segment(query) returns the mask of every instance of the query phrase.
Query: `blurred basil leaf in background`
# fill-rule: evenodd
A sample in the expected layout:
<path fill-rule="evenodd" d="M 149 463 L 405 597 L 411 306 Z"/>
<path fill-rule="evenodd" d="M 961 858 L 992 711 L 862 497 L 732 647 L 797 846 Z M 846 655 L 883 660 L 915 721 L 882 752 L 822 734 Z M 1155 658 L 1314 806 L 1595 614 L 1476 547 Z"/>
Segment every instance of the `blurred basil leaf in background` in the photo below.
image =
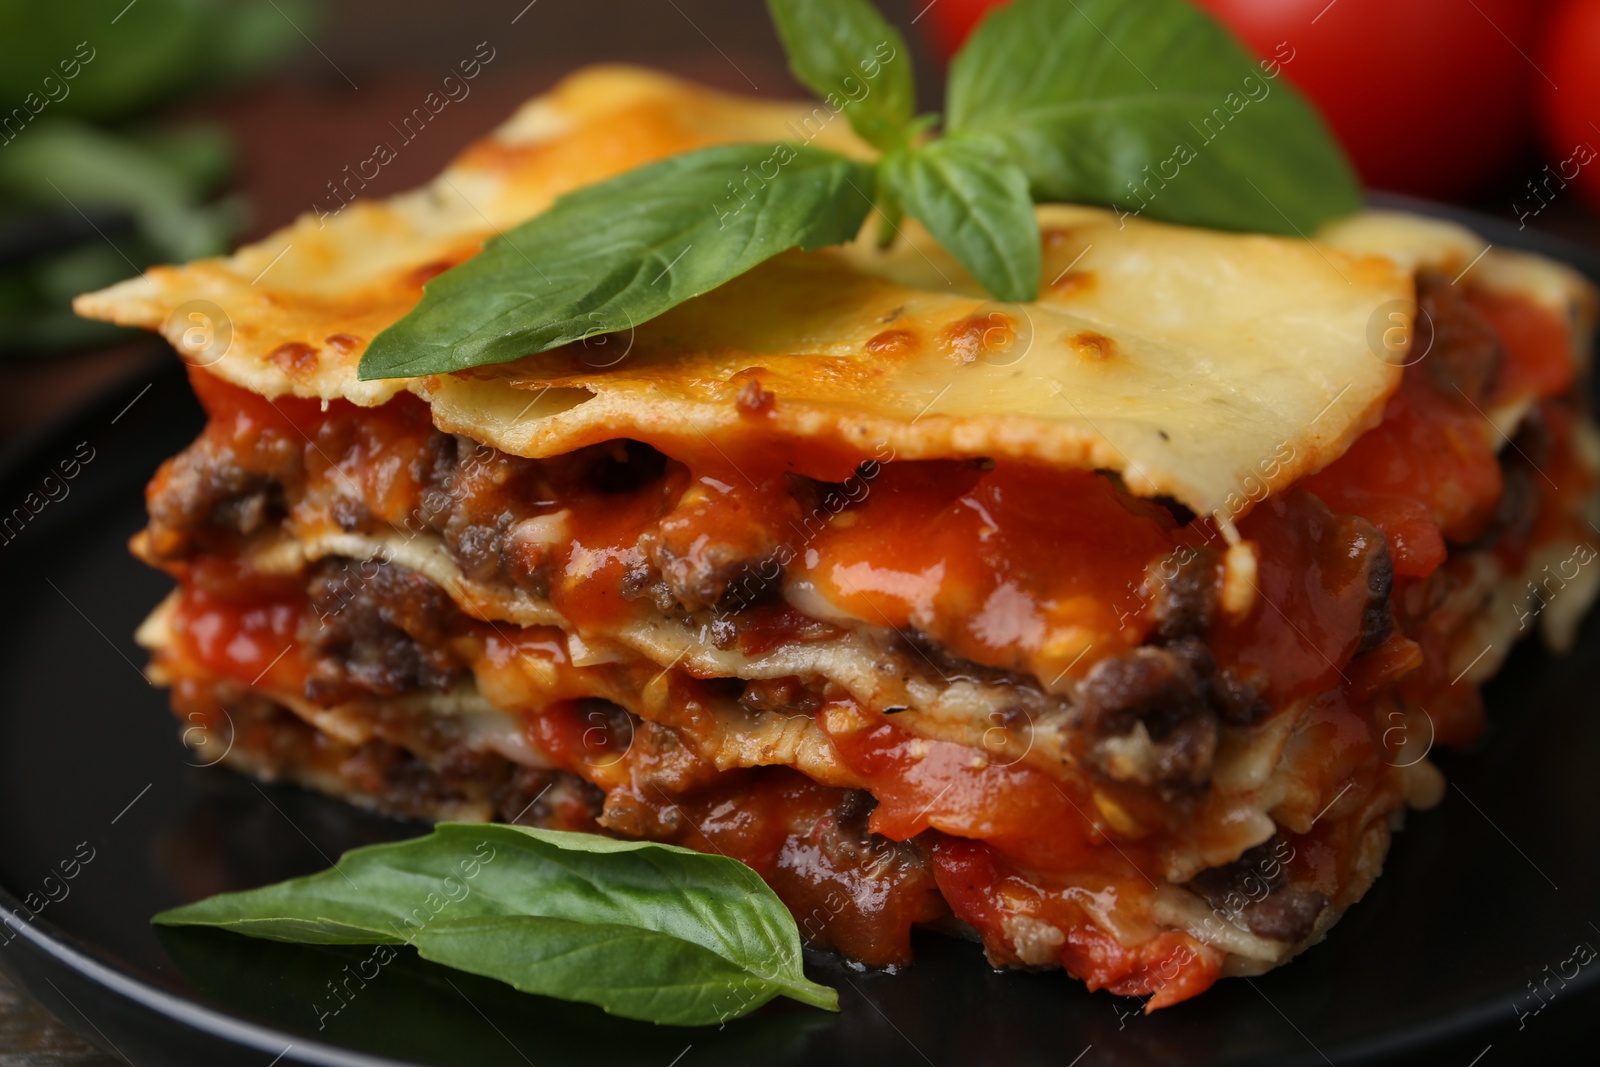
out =
<path fill-rule="evenodd" d="M 32 356 L 111 341 L 127 331 L 74 318 L 68 306 L 73 295 L 131 276 L 152 263 L 192 258 L 226 251 L 246 221 L 245 205 L 236 197 L 213 198 L 232 170 L 233 150 L 225 131 L 204 123 L 159 123 L 150 112 L 186 96 L 226 87 L 259 75 L 301 42 L 300 31 L 317 23 L 311 0 L 79 0 L 72 3 L 0 0 L 0 358 Z"/>

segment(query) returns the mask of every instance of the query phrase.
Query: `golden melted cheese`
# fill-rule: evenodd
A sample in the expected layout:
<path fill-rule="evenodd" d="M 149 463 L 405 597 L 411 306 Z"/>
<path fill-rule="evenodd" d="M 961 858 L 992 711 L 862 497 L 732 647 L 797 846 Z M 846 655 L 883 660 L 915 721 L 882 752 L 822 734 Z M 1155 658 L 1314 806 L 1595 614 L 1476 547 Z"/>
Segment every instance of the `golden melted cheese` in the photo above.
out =
<path fill-rule="evenodd" d="M 772 104 L 710 92 L 661 75 L 611 66 L 577 73 L 465 152 L 430 186 L 383 202 L 355 202 L 331 218 L 309 216 L 230 257 L 162 268 L 78 300 L 80 314 L 163 331 L 182 350 L 196 300 L 215 305 L 229 322 L 230 346 L 209 370 L 259 394 L 340 398 L 372 406 L 406 388 L 431 402 L 437 425 L 522 456 L 549 456 L 602 440 L 632 436 L 672 452 L 710 440 L 735 453 L 752 435 L 783 444 L 799 467 L 831 472 L 857 454 L 914 458 L 1000 456 L 1119 471 L 1132 492 L 1175 497 L 1202 514 L 1285 485 L 1327 464 L 1376 421 L 1400 371 L 1372 351 L 1372 326 L 1389 308 L 1412 313 L 1416 263 L 1461 244 L 1460 232 L 1413 230 L 1382 215 L 1360 221 L 1329 242 L 1215 232 L 1149 222 L 1084 207 L 1041 207 L 1046 283 L 1036 304 L 997 305 L 915 224 L 884 254 L 867 239 L 847 248 L 788 254 L 625 335 L 457 375 L 360 382 L 356 365 L 367 341 L 414 306 L 426 277 L 471 255 L 486 238 L 537 213 L 563 192 L 664 156 L 716 142 L 791 140 L 815 131 L 815 144 L 861 154 L 845 123 L 805 104 Z M 774 398 L 753 410 L 736 402 L 753 384 Z"/>

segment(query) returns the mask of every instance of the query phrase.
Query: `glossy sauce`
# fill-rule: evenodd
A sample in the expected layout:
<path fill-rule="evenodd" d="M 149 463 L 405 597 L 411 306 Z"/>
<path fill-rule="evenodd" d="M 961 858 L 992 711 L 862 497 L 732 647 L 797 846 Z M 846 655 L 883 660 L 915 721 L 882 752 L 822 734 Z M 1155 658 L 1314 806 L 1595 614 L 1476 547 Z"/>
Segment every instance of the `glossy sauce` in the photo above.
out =
<path fill-rule="evenodd" d="M 814 588 L 828 603 L 867 623 L 926 634 L 958 656 L 989 665 L 1030 672 L 1049 682 L 1076 663 L 1079 675 L 1097 659 L 1140 644 L 1151 625 L 1138 592 L 1148 566 L 1171 552 L 1177 543 L 1176 524 L 1165 508 L 1121 494 L 1106 477 L 1086 471 L 1053 471 L 1000 462 L 985 470 L 976 464 L 938 461 L 886 465 L 845 521 L 833 521 L 807 542 L 790 582 Z"/>
<path fill-rule="evenodd" d="M 312 612 L 300 579 L 269 579 L 229 560 L 202 559 L 190 567 L 182 583 L 171 624 L 180 652 L 189 660 L 203 666 L 209 673 L 251 686 L 299 693 L 307 676 L 298 633 Z"/>
<path fill-rule="evenodd" d="M 1366 573 L 1359 567 L 1368 542 L 1309 493 L 1292 489 L 1262 503 L 1240 523 L 1240 534 L 1257 546 L 1256 600 L 1248 615 L 1240 621 L 1221 616 L 1213 625 L 1210 644 L 1219 663 L 1257 669 L 1269 678 L 1268 697 L 1276 707 L 1298 695 L 1338 686 L 1358 644 L 1369 599 Z"/>
<path fill-rule="evenodd" d="M 1491 398 L 1478 406 L 1460 392 L 1440 385 L 1427 365 L 1428 355 L 1404 369 L 1400 390 L 1389 400 L 1381 424 L 1358 439 L 1342 457 L 1302 483 L 1335 510 L 1360 515 L 1377 524 L 1388 536 L 1397 576 L 1427 577 L 1446 559 L 1446 542 L 1469 543 L 1481 533 L 1504 487 L 1498 452 L 1506 446 L 1487 416 L 1494 408 L 1529 398 L 1551 398 L 1569 390 L 1576 374 L 1568 330 L 1556 315 L 1523 298 L 1469 289 L 1468 298 L 1474 309 L 1488 321 L 1505 348 L 1506 358 L 1496 371 Z"/>
<path fill-rule="evenodd" d="M 1092 890 L 1076 887 L 1055 888 L 1032 872 L 1018 871 L 983 843 L 943 837 L 933 845 L 934 867 L 939 888 L 957 917 L 980 932 L 990 950 L 1000 958 L 1039 965 L 1040 959 L 1018 961 L 1009 946 L 1013 943 L 1005 920 L 1016 915 L 1052 925 L 1064 936 L 1055 953 L 1062 966 L 1093 990 L 1103 988 L 1120 995 L 1136 996 L 1154 994 L 1147 1008 L 1159 1008 L 1199 994 L 1220 978 L 1223 953 L 1182 932 L 1160 932 L 1133 947 L 1126 947 L 1102 929 L 1086 912 L 1082 902 L 1086 895 L 1098 896 L 1114 907 L 1119 893 L 1134 897 L 1143 895 L 1133 883 L 1111 884 Z"/>
<path fill-rule="evenodd" d="M 907 840 L 932 827 L 956 836 L 984 839 L 1033 866 L 1046 869 L 1070 869 L 1100 862 L 1092 853 L 1105 840 L 1083 812 L 1093 807 L 1081 782 L 1065 768 L 1061 779 L 1022 763 L 995 763 L 970 746 L 917 737 L 895 725 L 892 719 L 839 704 L 819 710 L 818 721 L 843 761 L 879 801 L 871 816 L 871 829 L 894 840 Z"/>
<path fill-rule="evenodd" d="M 1422 577 L 1432 573 L 1446 558 L 1446 540 L 1471 541 L 1489 518 L 1502 490 L 1496 432 L 1487 419 L 1461 398 L 1441 395 L 1420 362 L 1404 370 L 1401 388 L 1389 401 L 1382 423 L 1357 440 L 1342 457 L 1302 483 L 1334 510 L 1363 516 L 1383 530 L 1389 542 L 1397 575 Z"/>
<path fill-rule="evenodd" d="M 1500 403 L 1528 397 L 1549 398 L 1566 393 L 1575 382 L 1577 369 L 1572 357 L 1572 339 L 1566 323 L 1554 313 L 1523 297 L 1494 293 L 1481 289 L 1468 289 L 1468 298 L 1474 309 L 1485 318 L 1506 349 L 1507 358 L 1496 381 L 1495 402 Z"/>

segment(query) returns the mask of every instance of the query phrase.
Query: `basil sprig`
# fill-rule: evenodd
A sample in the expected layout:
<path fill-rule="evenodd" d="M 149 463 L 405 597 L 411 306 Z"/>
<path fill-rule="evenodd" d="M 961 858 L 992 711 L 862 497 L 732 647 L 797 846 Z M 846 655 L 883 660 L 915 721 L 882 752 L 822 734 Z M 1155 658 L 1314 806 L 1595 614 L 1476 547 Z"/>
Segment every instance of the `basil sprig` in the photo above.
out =
<path fill-rule="evenodd" d="M 854 239 L 873 206 L 884 216 L 881 232 L 892 238 L 902 212 L 918 220 L 980 284 L 1002 301 L 1034 300 L 1040 284 L 1040 236 L 1031 204 L 1047 200 L 1085 201 L 1186 224 L 1303 235 L 1329 218 L 1358 209 L 1362 200 L 1351 169 L 1314 111 L 1286 84 L 1256 65 L 1222 28 L 1187 0 L 1017 0 L 990 13 L 952 63 L 943 136 L 931 135 L 939 116 L 915 116 L 911 59 L 904 40 L 867 0 L 767 0 L 796 77 L 882 155 L 876 162 L 859 161 L 809 145 L 740 145 L 699 150 L 646 166 L 560 198 L 547 211 L 488 243 L 482 253 L 429 282 L 416 309 L 373 339 L 360 363 L 362 379 L 443 373 L 515 359 L 599 334 L 629 330 L 791 248 L 809 250 Z"/>
<path fill-rule="evenodd" d="M 915 97 L 910 54 L 902 35 L 866 0 L 769 0 L 768 6 L 796 78 L 834 110 L 844 112 L 858 136 L 883 151 L 896 146 L 905 136 L 914 115 Z"/>
<path fill-rule="evenodd" d="M 936 140 L 922 147 L 892 153 L 883 161 L 885 183 L 905 212 L 920 221 L 988 291 L 1003 301 L 1026 301 L 1036 297 L 1041 269 L 1040 236 L 1026 173 L 1003 152 L 977 141 L 952 137 Z"/>
<path fill-rule="evenodd" d="M 873 166 L 819 149 L 778 144 L 716 146 L 664 159 L 565 196 L 545 212 L 487 244 L 479 255 L 431 280 L 418 307 L 373 339 L 361 362 L 362 377 L 390 377 L 440 373 L 502 362 L 601 334 L 630 329 L 790 248 L 813 249 L 853 239 L 871 208 L 875 180 Z"/>
<path fill-rule="evenodd" d="M 949 68 L 947 135 L 987 143 L 1026 172 L 1036 199 L 1103 202 L 1183 224 L 1289 234 L 1309 232 L 1325 219 L 1357 210 L 1362 202 L 1352 171 L 1315 112 L 1288 86 L 1258 67 L 1222 27 L 1190 0 L 1017 0 L 986 17 Z"/>
<path fill-rule="evenodd" d="M 216 927 L 265 939 L 314 944 L 412 945 L 422 957 L 456 969 L 499 979 L 525 992 L 594 1004 L 618 1016 L 676 1025 L 713 1025 L 745 1014 L 781 995 L 827 1010 L 837 1010 L 837 992 L 804 977 L 798 929 L 790 913 L 754 871 L 732 859 L 661 844 L 496 824 L 442 824 L 423 838 L 351 850 L 332 870 L 253 890 L 223 894 L 156 915 L 156 924 Z"/>

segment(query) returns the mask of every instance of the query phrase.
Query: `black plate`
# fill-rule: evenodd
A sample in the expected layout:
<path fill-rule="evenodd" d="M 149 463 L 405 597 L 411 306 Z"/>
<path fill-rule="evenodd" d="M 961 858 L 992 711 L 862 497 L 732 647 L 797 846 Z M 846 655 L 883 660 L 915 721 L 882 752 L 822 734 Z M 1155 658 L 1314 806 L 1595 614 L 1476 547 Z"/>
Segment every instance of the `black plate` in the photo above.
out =
<path fill-rule="evenodd" d="M 1440 757 L 1452 785 L 1439 809 L 1412 816 L 1375 888 L 1320 945 L 1289 966 L 1252 981 L 1226 980 L 1200 998 L 1145 1018 L 1133 1013 L 1138 1001 L 1087 992 L 1062 974 L 991 973 L 976 946 L 930 935 L 918 941 L 918 962 L 901 975 L 856 973 L 819 954 L 808 970 L 842 991 L 841 1015 L 779 1004 L 720 1029 L 682 1030 L 623 1021 L 404 958 L 337 1006 L 329 985 L 346 979 L 366 952 L 287 946 L 198 931 L 155 932 L 146 921 L 157 910 L 217 891 L 251 886 L 319 869 L 346 847 L 419 833 L 419 824 L 385 820 L 292 788 L 261 787 L 222 769 L 195 767 L 161 693 L 144 684 L 132 630 L 169 584 L 127 557 L 124 541 L 142 524 L 142 486 L 159 462 L 189 442 L 202 418 L 176 369 L 133 383 L 38 442 L 0 480 L 0 507 L 55 495 L 21 530 L 0 535 L 0 601 L 11 624 L 0 646 L 0 902 L 17 928 L 0 927 L 0 964 L 71 1026 L 140 1066 L 243 1063 L 493 1065 L 732 1063 L 910 1063 L 1117 1064 L 1340 1064 L 1418 1049 L 1486 1026 L 1471 1041 L 1515 1044 L 1518 1012 L 1540 1007 L 1528 983 L 1548 982 L 1546 999 L 1586 1004 L 1600 974 L 1600 960 L 1559 985 L 1580 942 L 1600 946 L 1600 798 L 1600 725 L 1593 694 L 1600 677 L 1600 624 L 1591 618 L 1573 655 L 1557 660 L 1525 645 L 1489 689 L 1492 727 L 1473 751 Z M 55 897 L 32 922 L 13 911 L 28 893 Z M 1487 219 L 1470 221 L 1500 243 L 1517 244 L 1515 231 Z M 92 448 L 95 456 L 66 482 L 57 465 Z M 1557 1024 L 1529 1015 L 1525 1028 Z"/>

